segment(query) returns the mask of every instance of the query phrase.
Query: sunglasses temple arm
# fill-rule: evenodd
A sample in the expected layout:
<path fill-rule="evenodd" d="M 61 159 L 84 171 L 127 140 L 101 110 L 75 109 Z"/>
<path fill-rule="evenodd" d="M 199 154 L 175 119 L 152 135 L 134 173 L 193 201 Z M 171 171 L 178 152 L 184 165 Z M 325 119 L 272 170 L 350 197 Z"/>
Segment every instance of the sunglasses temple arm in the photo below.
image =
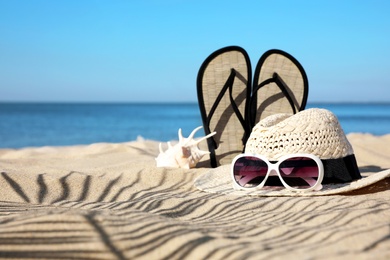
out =
<path fill-rule="evenodd" d="M 245 186 L 247 184 L 252 180 L 257 177 L 257 173 L 255 172 L 253 173 L 248 173 L 239 180 L 238 181 L 241 186 Z"/>
<path fill-rule="evenodd" d="M 305 177 L 300 178 L 302 179 L 306 182 L 311 186 L 314 186 L 316 184 L 317 180 L 313 179 L 315 178 Z M 322 184 L 319 184 L 316 188 L 315 190 L 321 190 L 322 188 Z"/>

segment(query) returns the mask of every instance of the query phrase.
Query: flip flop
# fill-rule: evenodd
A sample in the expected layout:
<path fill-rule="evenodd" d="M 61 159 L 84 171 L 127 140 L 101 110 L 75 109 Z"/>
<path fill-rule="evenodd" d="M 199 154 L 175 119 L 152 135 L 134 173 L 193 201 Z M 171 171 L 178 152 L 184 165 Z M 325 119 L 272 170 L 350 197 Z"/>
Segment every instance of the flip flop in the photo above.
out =
<path fill-rule="evenodd" d="M 199 70 L 197 80 L 197 92 L 200 111 L 206 136 L 215 130 L 216 134 L 211 138 L 207 139 L 210 153 L 210 163 L 213 168 L 223 164 L 231 163 L 234 156 L 242 152 L 247 139 L 250 133 L 247 117 L 251 91 L 251 66 L 248 54 L 245 50 L 237 46 L 230 46 L 218 50 L 213 53 L 204 61 Z"/>
<path fill-rule="evenodd" d="M 252 94 L 249 111 L 250 129 L 252 129 L 257 122 L 270 115 L 281 113 L 294 114 L 304 109 L 306 105 L 308 94 L 308 81 L 307 76 L 301 64 L 291 55 L 281 50 L 272 49 L 264 53 L 259 60 L 255 70 Z"/>

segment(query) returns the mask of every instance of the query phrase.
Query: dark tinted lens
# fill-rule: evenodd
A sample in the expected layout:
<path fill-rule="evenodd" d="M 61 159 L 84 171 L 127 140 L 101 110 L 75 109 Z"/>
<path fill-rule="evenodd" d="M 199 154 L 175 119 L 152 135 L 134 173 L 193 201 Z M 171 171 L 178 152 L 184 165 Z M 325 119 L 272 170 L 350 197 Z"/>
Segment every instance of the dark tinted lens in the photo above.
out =
<path fill-rule="evenodd" d="M 295 158 L 290 158 L 282 162 L 279 167 L 279 171 L 282 177 L 286 184 L 293 188 L 300 189 L 306 189 L 314 186 L 317 182 L 318 177 L 319 173 L 319 169 L 317 163 L 313 159 L 305 157 L 293 157 Z"/>
<path fill-rule="evenodd" d="M 240 158 L 235 162 L 233 172 L 234 170 L 234 176 L 236 183 L 242 187 L 249 188 L 258 186 L 262 182 L 267 173 L 268 167 L 266 163 L 260 159 L 255 157 L 247 156 Z"/>

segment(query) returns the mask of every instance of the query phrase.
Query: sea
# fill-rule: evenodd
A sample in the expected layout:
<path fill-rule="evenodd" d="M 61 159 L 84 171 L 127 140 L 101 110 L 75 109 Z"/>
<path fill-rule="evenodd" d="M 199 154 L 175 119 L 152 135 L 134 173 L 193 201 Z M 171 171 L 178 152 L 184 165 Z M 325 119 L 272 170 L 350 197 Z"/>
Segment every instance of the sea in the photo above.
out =
<path fill-rule="evenodd" d="M 178 129 L 181 128 L 184 136 L 188 136 L 194 128 L 202 125 L 198 103 L 17 103 L 13 102 L 7 103 L 2 102 L 0 106 L 0 148 L 10 148 L 81 145 L 96 143 L 118 143 L 144 139 L 164 142 L 172 140 L 178 140 Z M 315 107 L 328 109 L 336 115 L 345 133 L 369 133 L 375 135 L 384 135 L 390 133 L 390 103 L 308 103 L 307 108 Z M 204 136 L 203 130 L 199 130 L 195 136 Z"/>

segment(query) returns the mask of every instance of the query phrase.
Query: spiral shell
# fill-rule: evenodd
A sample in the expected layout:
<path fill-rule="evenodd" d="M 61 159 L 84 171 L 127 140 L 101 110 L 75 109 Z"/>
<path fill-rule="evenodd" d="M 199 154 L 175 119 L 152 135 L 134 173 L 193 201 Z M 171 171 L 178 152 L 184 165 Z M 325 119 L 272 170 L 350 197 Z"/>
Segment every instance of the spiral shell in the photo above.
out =
<path fill-rule="evenodd" d="M 165 151 L 163 151 L 161 142 L 158 148 L 160 152 L 156 159 L 157 167 L 166 167 L 183 168 L 187 169 L 194 168 L 204 155 L 211 153 L 208 151 L 203 151 L 198 148 L 199 143 L 216 134 L 216 132 L 213 132 L 208 135 L 196 140 L 194 138 L 195 133 L 203 126 L 198 126 L 200 127 L 195 128 L 187 138 L 183 137 L 181 127 L 178 131 L 179 142 L 173 146 L 168 141 L 168 149 Z"/>

